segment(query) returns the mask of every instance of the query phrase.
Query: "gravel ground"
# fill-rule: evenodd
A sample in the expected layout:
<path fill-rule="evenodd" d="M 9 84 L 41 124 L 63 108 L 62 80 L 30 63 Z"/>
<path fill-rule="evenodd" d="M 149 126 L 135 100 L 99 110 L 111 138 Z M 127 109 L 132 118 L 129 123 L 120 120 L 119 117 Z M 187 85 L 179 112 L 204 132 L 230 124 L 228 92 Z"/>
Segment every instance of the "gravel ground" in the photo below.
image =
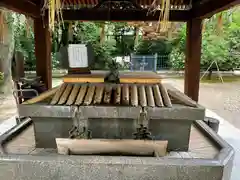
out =
<path fill-rule="evenodd" d="M 199 103 L 205 107 L 213 111 L 235 126 L 236 127 L 240 129 L 240 82 L 235 82 L 233 83 L 212 83 L 214 84 L 202 83 L 200 85 L 200 94 Z M 184 84 L 183 80 L 169 79 L 168 79 L 164 81 L 171 84 L 176 87 L 182 91 L 183 91 Z"/>
<path fill-rule="evenodd" d="M 17 115 L 16 101 L 15 100 L 13 96 L 13 95 L 4 96 L 0 94 L 0 123 L 5 120 L 12 117 L 12 116 Z"/>
<path fill-rule="evenodd" d="M 200 104 L 213 111 L 228 121 L 236 127 L 240 129 L 240 82 L 235 82 L 233 83 L 216 83 L 212 84 L 202 83 L 200 86 L 200 98 L 199 100 Z M 7 96 L 7 97 L 0 95 L 0 122 L 15 115 L 17 111 L 15 101 L 12 96 Z M 175 79 L 166 79 L 165 82 L 171 84 L 175 87 L 183 91 L 183 80 Z M 62 83 L 61 79 L 55 78 L 57 79 L 53 79 L 53 86 L 56 86 Z"/>

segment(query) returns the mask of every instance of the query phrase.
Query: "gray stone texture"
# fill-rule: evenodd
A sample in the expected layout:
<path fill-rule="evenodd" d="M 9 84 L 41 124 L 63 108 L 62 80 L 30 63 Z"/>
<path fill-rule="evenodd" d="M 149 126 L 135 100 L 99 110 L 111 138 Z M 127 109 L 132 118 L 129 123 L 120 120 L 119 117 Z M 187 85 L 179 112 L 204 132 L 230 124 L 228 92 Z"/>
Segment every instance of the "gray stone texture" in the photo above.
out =
<path fill-rule="evenodd" d="M 152 180 L 221 180 L 223 168 L 214 163 L 210 163 L 205 165 L 196 163 L 193 165 L 191 161 L 185 163 L 175 160 L 175 163 L 161 159 L 146 158 L 144 159 L 129 157 L 105 157 L 81 156 L 67 157 L 59 156 L 55 157 L 33 156 L 15 156 L 11 157 L 6 157 L 0 161 L 0 179 L 17 180 L 70 180 L 101 180 L 105 179 L 112 180 L 143 180 L 147 179 Z"/>

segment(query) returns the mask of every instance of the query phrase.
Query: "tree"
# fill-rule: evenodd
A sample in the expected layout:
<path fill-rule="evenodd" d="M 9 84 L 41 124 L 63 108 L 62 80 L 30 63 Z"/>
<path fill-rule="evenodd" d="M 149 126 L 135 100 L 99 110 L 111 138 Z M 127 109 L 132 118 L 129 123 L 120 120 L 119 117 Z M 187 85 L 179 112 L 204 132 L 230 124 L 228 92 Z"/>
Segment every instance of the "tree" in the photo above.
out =
<path fill-rule="evenodd" d="M 168 41 L 164 40 L 142 40 L 139 44 L 136 49 L 136 54 L 146 55 L 148 54 L 152 54 L 152 55 L 157 53 L 158 54 L 163 55 L 170 54 L 171 50 L 171 45 Z"/>
<path fill-rule="evenodd" d="M 1 26 L 1 30 L 0 35 L 1 39 L 0 46 L 0 70 L 2 78 L 2 82 L 0 84 L 0 93 L 7 94 L 11 94 L 12 92 L 12 85 L 11 66 L 11 61 L 13 57 L 14 51 L 14 37 L 13 24 L 14 20 L 12 16 L 12 13 L 7 11 L 1 10 L 0 12 Z"/>
<path fill-rule="evenodd" d="M 24 15 L 14 14 L 14 22 L 13 27 L 15 43 L 15 50 L 20 52 L 23 54 L 25 62 L 25 69 L 28 70 L 35 70 L 36 66 L 35 49 L 34 38 L 34 34 L 32 26 L 31 25 L 33 24 L 26 24 L 27 20 Z"/>
<path fill-rule="evenodd" d="M 218 63 L 220 70 L 230 70 L 240 66 L 240 58 L 239 54 L 240 50 L 240 13 L 239 8 L 235 8 L 237 9 L 233 9 L 221 13 L 216 15 L 212 18 L 204 23 L 203 29 L 202 46 L 201 69 L 206 70 L 214 60 Z M 184 61 L 185 57 L 184 56 L 186 49 L 185 50 L 186 44 L 185 46 L 186 40 L 186 26 L 184 26 L 179 33 L 178 37 L 172 41 L 173 49 L 174 49 L 171 55 L 171 64 L 174 69 L 184 69 Z M 212 67 L 209 70 L 209 78 L 211 78 L 211 72 L 217 68 L 214 63 Z"/>
<path fill-rule="evenodd" d="M 172 51 L 170 57 L 170 63 L 172 68 L 176 70 L 180 70 L 184 69 L 185 56 L 186 44 L 186 26 L 183 26 L 179 32 L 178 38 L 177 36 L 171 43 L 172 43 Z"/>

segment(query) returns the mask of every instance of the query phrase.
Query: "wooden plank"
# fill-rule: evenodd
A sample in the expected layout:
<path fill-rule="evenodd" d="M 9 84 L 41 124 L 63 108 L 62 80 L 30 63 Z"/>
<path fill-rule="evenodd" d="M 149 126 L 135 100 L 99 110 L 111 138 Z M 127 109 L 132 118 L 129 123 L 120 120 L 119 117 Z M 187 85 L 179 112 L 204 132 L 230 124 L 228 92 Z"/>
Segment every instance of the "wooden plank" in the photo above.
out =
<path fill-rule="evenodd" d="M 148 14 L 148 10 L 115 10 L 117 9 L 111 10 L 107 10 L 88 8 L 81 8 L 83 9 L 75 10 L 64 10 L 63 13 L 63 19 L 69 21 L 87 20 L 87 21 L 91 20 L 96 21 L 154 21 L 159 20 L 160 12 L 159 10 L 154 13 L 152 13 Z M 169 16 L 169 20 L 172 21 L 176 22 L 177 21 L 182 21 L 180 22 L 186 21 L 190 19 L 190 15 L 189 11 L 175 10 L 170 12 Z"/>
<path fill-rule="evenodd" d="M 81 87 L 76 100 L 75 103 L 75 105 L 81 105 L 86 94 L 88 88 L 88 84 L 83 84 Z"/>
<path fill-rule="evenodd" d="M 47 98 L 52 96 L 53 95 L 59 90 L 60 86 L 58 86 L 45 92 L 36 97 L 26 101 L 21 104 L 32 104 L 45 100 Z"/>
<path fill-rule="evenodd" d="M 136 107 L 137 105 L 138 107 L 138 96 L 137 85 L 132 85 L 131 88 L 131 94 L 130 92 L 131 100 L 131 105 Z"/>
<path fill-rule="evenodd" d="M 80 78 L 76 77 L 64 77 L 63 80 L 63 82 L 68 83 L 104 83 L 104 78 L 92 78 L 90 77 L 82 78 L 78 77 Z"/>
<path fill-rule="evenodd" d="M 166 107 L 172 107 L 172 104 L 169 96 L 166 87 L 165 89 L 165 85 L 164 87 L 160 82 L 159 87 L 163 100 L 164 104 Z"/>
<path fill-rule="evenodd" d="M 144 84 L 153 84 L 160 83 L 161 81 L 161 79 L 146 79 L 140 78 L 142 79 L 136 78 L 125 78 L 127 79 L 123 78 L 120 78 L 120 83 L 127 83 L 131 84 L 135 83 Z"/>
<path fill-rule="evenodd" d="M 65 83 L 61 85 L 61 86 L 55 94 L 50 103 L 52 105 L 53 105 L 57 104 L 66 87 L 67 87 L 67 84 Z"/>
<path fill-rule="evenodd" d="M 60 154 L 68 154 L 69 150 L 71 154 L 76 154 L 80 155 L 83 154 L 87 155 L 91 154 L 95 155 L 100 154 L 124 154 L 139 155 L 148 156 L 150 155 L 165 156 L 168 142 L 166 141 L 157 141 L 135 140 L 123 140 L 101 139 L 93 139 L 89 140 L 83 139 L 72 139 L 60 138 L 56 138 L 56 142 L 59 155 Z"/>
<path fill-rule="evenodd" d="M 91 104 L 92 102 L 95 91 L 95 88 L 97 88 L 93 85 L 89 85 L 89 86 L 86 96 L 84 100 L 83 105 L 87 105 L 86 106 Z"/>
<path fill-rule="evenodd" d="M 155 103 L 154 99 L 153 94 L 152 86 L 148 85 L 146 85 L 146 90 L 147 102 L 148 106 L 153 107 L 155 107 Z"/>
<path fill-rule="evenodd" d="M 63 80 L 63 82 L 68 83 L 102 83 L 104 82 L 104 78 L 98 77 L 88 77 L 84 78 L 78 77 L 64 77 Z M 153 84 L 160 83 L 161 81 L 161 79 L 150 79 L 144 78 L 146 79 L 142 78 L 141 79 L 137 78 L 120 78 L 120 83 L 127 83 L 125 84 L 130 83 L 128 84 L 136 83 L 149 84 Z"/>
<path fill-rule="evenodd" d="M 74 100 L 75 101 L 78 94 L 79 93 L 80 85 L 76 84 L 75 84 L 70 95 L 69 96 L 68 100 L 66 104 L 66 105 L 70 105 L 74 104 Z"/>
<path fill-rule="evenodd" d="M 156 105 L 159 107 L 163 107 L 164 106 L 162 98 L 158 85 L 154 85 L 153 88 L 154 96 Z"/>
<path fill-rule="evenodd" d="M 60 98 L 59 102 L 57 103 L 60 105 L 64 104 L 67 100 L 67 99 L 70 94 L 73 87 L 73 85 L 72 84 L 68 84 L 63 93 L 61 97 Z"/>

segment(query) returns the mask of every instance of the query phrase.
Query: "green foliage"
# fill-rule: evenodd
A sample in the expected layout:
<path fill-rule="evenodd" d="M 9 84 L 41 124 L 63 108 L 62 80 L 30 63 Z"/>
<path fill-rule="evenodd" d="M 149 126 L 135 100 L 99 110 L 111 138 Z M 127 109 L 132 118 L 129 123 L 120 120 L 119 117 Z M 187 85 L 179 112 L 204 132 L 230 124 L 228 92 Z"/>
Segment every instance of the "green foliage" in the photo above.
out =
<path fill-rule="evenodd" d="M 31 26 L 29 30 L 26 29 L 26 24 L 21 22 L 21 16 L 17 16 L 16 21 L 14 25 L 15 46 L 15 50 L 21 52 L 23 55 L 25 59 L 25 66 L 26 70 L 34 70 L 36 66 L 36 62 L 34 46 L 34 37 L 33 28 L 32 30 Z"/>
<path fill-rule="evenodd" d="M 173 50 L 170 55 L 170 61 L 171 67 L 172 67 L 176 70 L 180 70 L 184 69 L 184 59 L 185 57 L 184 52 L 180 51 L 177 49 L 173 49 Z"/>
<path fill-rule="evenodd" d="M 164 40 L 142 40 L 139 44 L 136 49 L 136 54 L 146 55 L 147 54 L 162 54 L 160 55 L 165 54 L 163 55 L 168 54 L 171 52 L 171 45 L 168 41 Z"/>
<path fill-rule="evenodd" d="M 229 11 L 223 12 L 223 26 L 220 32 L 216 27 L 217 21 L 216 16 L 206 22 L 205 23 L 205 27 L 203 32 L 202 43 L 201 69 L 207 69 L 212 62 L 216 61 L 221 71 L 222 70 L 230 70 L 237 67 L 240 67 L 240 10 L 235 10 L 230 15 Z M 179 33 L 179 35 L 172 43 L 174 51 L 173 49 L 171 56 L 171 64 L 174 69 L 184 69 L 184 60 L 185 56 L 184 56 L 186 49 L 186 26 L 184 26 Z M 216 69 L 215 62 L 210 70 Z M 231 19 L 229 16 L 231 15 Z"/>
<path fill-rule="evenodd" d="M 94 51 L 94 56 L 95 62 L 91 68 L 92 69 L 99 70 L 103 69 L 104 70 L 108 69 L 108 66 L 111 61 L 112 61 L 111 55 L 110 51 L 111 53 L 111 47 L 108 46 L 108 44 L 105 44 L 101 45 L 98 43 L 94 44 L 92 44 Z"/>
<path fill-rule="evenodd" d="M 90 43 L 88 42 L 94 43 L 99 42 L 100 39 L 99 35 L 100 29 L 99 25 L 94 23 L 95 22 L 78 22 L 75 24 L 74 33 L 74 38 L 73 36 L 74 42 L 72 43 Z"/>
<path fill-rule="evenodd" d="M 115 49 L 113 49 L 112 54 L 114 56 L 125 56 L 129 55 L 133 52 L 134 46 L 134 38 L 135 38 L 133 34 L 130 33 L 133 32 L 133 28 L 127 25 L 127 23 L 121 22 L 115 22 L 113 23 L 109 23 L 108 25 L 109 27 L 108 32 L 110 32 L 112 33 L 112 37 L 115 41 L 115 46 L 114 44 Z"/>
<path fill-rule="evenodd" d="M 173 50 L 172 51 L 170 55 L 170 61 L 171 67 L 177 70 L 181 70 L 184 69 L 185 55 L 185 51 L 186 33 L 186 26 L 183 26 L 180 31 L 178 37 L 172 41 Z"/>
<path fill-rule="evenodd" d="M 56 26 L 56 30 L 52 35 L 52 56 L 53 68 L 60 68 L 57 54 L 61 46 L 65 46 L 69 43 L 91 43 L 94 49 L 95 64 L 91 67 L 94 69 L 108 69 L 108 65 L 114 56 L 124 56 L 129 55 L 134 52 L 134 28 L 129 26 L 125 23 L 121 22 L 113 22 L 109 23 L 103 22 L 82 22 L 78 21 L 72 26 L 73 34 L 73 39 L 69 42 L 68 37 L 69 23 L 65 23 L 64 26 Z M 223 13 L 223 23 L 222 32 L 220 35 L 216 29 L 217 20 L 216 16 L 206 22 L 206 25 L 203 33 L 202 44 L 202 49 L 201 68 L 206 69 L 214 60 L 217 61 L 221 70 L 228 70 L 233 68 L 240 67 L 240 12 L 238 7 L 236 10 L 227 11 Z M 181 29 L 177 38 L 170 42 L 162 40 L 155 40 L 149 41 L 140 39 L 137 47 L 135 51 L 136 54 L 153 54 L 166 55 L 170 54 L 170 64 L 173 69 L 184 69 L 186 33 L 186 26 L 184 25 Z M 12 17 L 9 19 L 13 21 L 11 28 L 14 28 L 15 42 L 16 40 L 15 46 L 16 50 L 22 52 L 25 59 L 26 69 L 29 70 L 35 70 L 36 64 L 36 60 L 34 50 L 34 35 L 32 27 L 27 32 L 25 22 L 21 20 L 23 16 L 16 16 L 15 21 Z M 105 23 L 106 38 L 104 43 L 100 45 L 100 31 L 103 23 Z"/>
<path fill-rule="evenodd" d="M 0 82 L 1 84 L 1 80 L 2 82 L 4 78 L 4 73 L 0 72 Z"/>

